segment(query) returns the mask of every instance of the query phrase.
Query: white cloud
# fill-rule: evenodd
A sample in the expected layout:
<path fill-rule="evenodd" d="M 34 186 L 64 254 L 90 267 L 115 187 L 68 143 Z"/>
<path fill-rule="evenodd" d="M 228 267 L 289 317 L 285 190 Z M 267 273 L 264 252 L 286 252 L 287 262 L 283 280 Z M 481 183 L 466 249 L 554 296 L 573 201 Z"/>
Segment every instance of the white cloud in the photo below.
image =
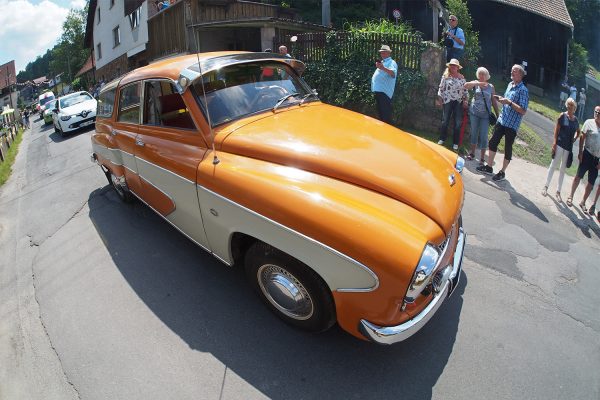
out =
<path fill-rule="evenodd" d="M 70 7 L 73 9 L 82 9 L 84 8 L 86 4 L 86 0 L 75 0 L 71 1 Z"/>
<path fill-rule="evenodd" d="M 34 4 L 27 0 L 0 0 L 0 44 L 0 64 L 15 60 L 17 72 L 24 69 L 29 62 L 33 61 L 55 45 L 62 33 L 62 25 L 69 11 L 48 0 L 44 0 L 38 4 Z M 71 4 L 80 2 L 76 0 Z"/>

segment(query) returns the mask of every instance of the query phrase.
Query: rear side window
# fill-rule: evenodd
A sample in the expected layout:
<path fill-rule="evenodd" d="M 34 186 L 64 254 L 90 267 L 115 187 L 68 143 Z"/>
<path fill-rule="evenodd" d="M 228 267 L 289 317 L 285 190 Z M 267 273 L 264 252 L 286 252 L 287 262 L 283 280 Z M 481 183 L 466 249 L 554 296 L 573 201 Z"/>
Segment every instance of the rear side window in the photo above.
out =
<path fill-rule="evenodd" d="M 136 83 L 123 87 L 120 92 L 118 122 L 135 123 L 139 123 L 140 109 L 140 83 Z"/>
<path fill-rule="evenodd" d="M 104 117 L 108 118 L 112 116 L 114 108 L 116 89 L 108 90 L 104 92 L 100 93 L 98 100 L 97 107 L 97 117 Z"/>
<path fill-rule="evenodd" d="M 171 82 L 162 80 L 156 80 L 145 82 L 143 124 L 147 125 L 188 129 L 196 129 L 191 117 L 188 109 L 183 100 L 182 96 L 177 92 L 175 87 Z"/>

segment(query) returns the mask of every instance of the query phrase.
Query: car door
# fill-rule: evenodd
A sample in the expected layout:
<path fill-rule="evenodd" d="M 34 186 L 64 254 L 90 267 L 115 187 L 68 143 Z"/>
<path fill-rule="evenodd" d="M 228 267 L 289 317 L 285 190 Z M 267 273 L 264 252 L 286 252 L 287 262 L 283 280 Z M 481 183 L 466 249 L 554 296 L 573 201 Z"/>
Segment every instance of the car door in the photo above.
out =
<path fill-rule="evenodd" d="M 130 190 L 139 197 L 142 196 L 142 185 L 138 173 L 138 169 L 135 157 L 136 147 L 136 142 L 139 126 L 141 114 L 141 83 L 139 81 L 122 86 L 119 90 L 118 99 L 118 111 L 116 120 L 110 132 L 113 137 L 114 142 L 119 150 L 124 169 L 124 174 L 127 185 Z"/>
<path fill-rule="evenodd" d="M 161 79 L 144 80 L 143 91 L 142 121 L 138 131 L 135 153 L 143 199 L 151 207 L 202 247 L 209 249 L 208 241 L 205 233 L 196 190 L 196 173 L 198 165 L 207 153 L 206 143 L 200 131 L 195 125 L 184 99 L 170 80 Z"/>

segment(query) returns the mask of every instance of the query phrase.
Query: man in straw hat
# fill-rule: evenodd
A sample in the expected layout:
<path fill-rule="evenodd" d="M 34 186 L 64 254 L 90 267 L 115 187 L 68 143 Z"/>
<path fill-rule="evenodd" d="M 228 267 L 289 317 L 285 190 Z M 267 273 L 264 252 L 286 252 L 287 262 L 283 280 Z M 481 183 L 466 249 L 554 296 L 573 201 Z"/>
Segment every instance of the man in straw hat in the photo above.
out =
<path fill-rule="evenodd" d="M 527 112 L 529 97 L 527 88 L 522 81 L 525 74 L 524 68 L 520 64 L 515 64 L 511 69 L 511 77 L 512 81 L 507 86 L 504 96 L 496 96 L 497 102 L 503 104 L 502 109 L 493 130 L 493 135 L 489 142 L 489 148 L 488 161 L 487 165 L 482 165 L 476 168 L 477 171 L 492 175 L 494 181 L 500 181 L 505 179 L 505 172 L 512 158 L 512 147 L 514 142 L 523 116 Z M 503 164 L 501 170 L 493 176 L 493 164 L 499 142 L 504 135 L 505 139 L 505 152 Z"/>
<path fill-rule="evenodd" d="M 392 97 L 394 92 L 397 74 L 397 63 L 391 57 L 391 48 L 387 45 L 382 45 L 379 51 L 381 59 L 377 60 L 375 64 L 376 69 L 372 77 L 371 89 L 375 96 L 379 118 L 382 121 L 392 125 Z"/>

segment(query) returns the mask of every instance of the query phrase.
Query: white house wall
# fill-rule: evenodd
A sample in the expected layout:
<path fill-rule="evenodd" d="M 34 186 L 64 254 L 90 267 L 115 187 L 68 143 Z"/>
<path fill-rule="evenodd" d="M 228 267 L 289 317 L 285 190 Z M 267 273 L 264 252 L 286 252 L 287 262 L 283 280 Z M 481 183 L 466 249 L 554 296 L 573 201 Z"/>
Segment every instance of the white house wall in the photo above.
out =
<path fill-rule="evenodd" d="M 110 0 L 98 0 L 97 7 L 95 11 L 93 32 L 94 50 L 96 69 L 99 69 L 106 65 L 120 56 L 127 53 L 131 55 L 145 49 L 148 39 L 148 2 L 144 1 L 141 6 L 140 22 L 138 27 L 132 30 L 128 16 L 124 15 L 124 0 L 116 0 L 114 6 L 110 9 Z M 120 33 L 121 41 L 118 46 L 113 47 L 113 29 L 120 26 Z M 101 42 L 101 58 L 98 59 L 97 46 Z M 98 8 L 100 8 L 100 24 L 98 21 Z"/>

